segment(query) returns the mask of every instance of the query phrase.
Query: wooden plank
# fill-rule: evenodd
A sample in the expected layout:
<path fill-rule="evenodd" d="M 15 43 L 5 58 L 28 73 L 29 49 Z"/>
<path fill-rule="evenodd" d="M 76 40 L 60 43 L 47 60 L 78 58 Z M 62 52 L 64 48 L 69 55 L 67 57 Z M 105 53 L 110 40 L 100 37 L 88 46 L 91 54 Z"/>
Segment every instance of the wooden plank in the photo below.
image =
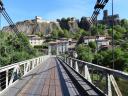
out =
<path fill-rule="evenodd" d="M 50 71 L 51 71 L 50 78 L 50 83 L 49 92 L 49 96 L 55 96 L 55 76 L 54 71 L 55 67 L 54 69 L 54 63 L 50 66 L 52 67 Z"/>
<path fill-rule="evenodd" d="M 23 78 L 19 83 L 19 84 L 16 85 L 7 92 L 6 95 L 2 95 L 5 96 L 62 96 L 62 92 L 59 78 L 55 58 L 50 58 L 50 59 L 43 63 L 44 64 L 37 67 L 32 71 L 25 76 Z M 30 79 L 27 79 L 28 78 Z"/>
<path fill-rule="evenodd" d="M 49 92 L 49 96 L 55 96 L 55 84 L 54 86 L 50 85 Z"/>
<path fill-rule="evenodd" d="M 56 90 L 55 94 L 56 92 L 56 96 L 62 96 L 62 94 L 61 87 L 59 86 L 55 86 L 55 92 Z"/>
<path fill-rule="evenodd" d="M 41 94 L 44 96 L 49 94 L 50 81 L 50 79 L 46 79 L 45 82 L 43 90 Z"/>

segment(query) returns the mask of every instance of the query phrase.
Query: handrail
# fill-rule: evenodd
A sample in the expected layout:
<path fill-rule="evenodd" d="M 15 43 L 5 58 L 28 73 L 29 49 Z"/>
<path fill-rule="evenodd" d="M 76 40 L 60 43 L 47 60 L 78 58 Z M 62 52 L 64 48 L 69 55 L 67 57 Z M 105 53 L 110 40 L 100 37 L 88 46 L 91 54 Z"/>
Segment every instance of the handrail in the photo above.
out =
<path fill-rule="evenodd" d="M 88 62 L 87 62 L 80 60 L 70 57 L 62 56 L 62 58 L 68 65 L 76 70 L 76 72 L 80 73 L 82 75 L 81 71 L 82 72 L 84 72 L 83 74 L 84 78 L 88 80 L 89 82 L 93 83 L 93 81 L 96 82 L 93 79 L 93 75 L 98 76 L 99 76 L 96 81 L 98 85 L 103 79 L 104 81 L 106 86 L 103 87 L 107 88 L 105 90 L 107 91 L 103 91 L 109 96 L 112 96 L 113 91 L 112 88 L 112 84 L 115 92 L 116 92 L 117 96 L 123 96 L 121 91 L 119 87 L 115 78 L 115 77 L 120 78 L 124 80 L 128 80 L 128 73 L 123 72 L 121 71 L 108 68 L 101 66 Z"/>
<path fill-rule="evenodd" d="M 5 71 L 8 69 L 8 70 L 12 68 L 17 65 L 24 65 L 22 64 L 29 62 L 27 61 L 31 61 L 45 56 L 40 56 L 35 58 L 34 58 L 23 61 L 11 64 L 6 66 L 0 67 L 0 72 Z"/>
<path fill-rule="evenodd" d="M 0 91 L 6 90 L 6 88 L 7 88 L 13 84 L 19 79 L 27 74 L 36 67 L 41 64 L 49 58 L 49 55 L 45 55 L 47 56 L 42 56 L 35 58 L 31 59 L 16 63 L 6 66 L 0 68 L 0 89 L 1 89 Z"/>
<path fill-rule="evenodd" d="M 107 74 L 111 74 L 117 77 L 121 77 L 120 78 L 128 80 L 128 73 L 117 70 L 116 70 L 109 68 L 98 65 L 88 62 L 87 62 L 77 59 L 69 57 L 67 58 L 69 58 L 76 61 L 81 62 L 83 64 L 87 65 L 89 68 L 89 66 L 97 69 L 101 71 L 103 71 L 107 73 Z"/>

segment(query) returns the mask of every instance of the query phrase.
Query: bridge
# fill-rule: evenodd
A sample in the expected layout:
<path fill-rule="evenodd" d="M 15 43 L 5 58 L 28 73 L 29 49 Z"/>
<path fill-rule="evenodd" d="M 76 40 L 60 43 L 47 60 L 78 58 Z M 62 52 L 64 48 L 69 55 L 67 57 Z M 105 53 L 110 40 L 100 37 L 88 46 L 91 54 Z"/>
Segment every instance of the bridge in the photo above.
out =
<path fill-rule="evenodd" d="M 1 91 L 0 92 L 0 96 L 123 96 L 123 94 L 120 90 L 117 83 L 115 78 L 120 78 L 124 80 L 128 80 L 128 74 L 123 72 L 107 68 L 90 63 L 69 57 L 63 56 L 59 56 L 45 55 L 47 56 L 43 56 L 36 58 L 28 60 L 13 64 L 3 67 L 0 68 L 0 87 Z M 98 87 L 100 83 L 100 82 L 104 81 L 103 88 L 105 90 L 102 90 Z M 115 91 L 116 95 L 112 95 Z M 97 78 L 96 76 L 97 73 Z"/>
<path fill-rule="evenodd" d="M 128 73 L 108 68 L 87 62 L 76 59 L 65 55 L 61 56 L 55 55 L 44 55 L 46 56 L 42 56 L 28 60 L 8 65 L 9 66 L 0 67 L 0 96 L 127 96 L 128 92 L 126 88 L 126 90 L 119 86 L 120 82 L 124 82 L 128 80 Z M 90 20 L 90 24 L 96 23 L 97 17 L 99 13 L 100 9 L 103 9 L 109 0 L 97 0 L 97 2 L 94 8 L 95 9 L 92 16 Z M 5 9 L 1 0 L 0 1 L 0 11 L 10 25 L 10 26 L 14 31 L 19 38 L 22 43 L 23 39 L 19 36 L 19 32 L 17 28 L 5 10 Z M 29 50 L 29 46 L 25 46 L 27 47 L 25 48 Z"/>

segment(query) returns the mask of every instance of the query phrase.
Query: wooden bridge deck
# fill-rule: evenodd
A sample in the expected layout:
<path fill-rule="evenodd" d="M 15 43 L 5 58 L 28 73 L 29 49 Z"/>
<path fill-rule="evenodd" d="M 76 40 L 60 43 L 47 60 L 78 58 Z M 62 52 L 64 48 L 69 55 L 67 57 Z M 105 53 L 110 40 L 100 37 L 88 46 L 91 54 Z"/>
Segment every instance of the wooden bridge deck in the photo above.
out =
<path fill-rule="evenodd" d="M 44 63 L 44 65 L 39 67 L 41 69 L 36 70 L 34 73 L 32 78 L 31 79 L 24 87 L 17 95 L 18 96 L 31 96 L 29 95 L 36 96 L 49 96 L 47 95 L 52 96 L 62 96 L 61 88 L 59 79 L 58 74 L 57 68 L 56 67 L 56 63 L 54 59 L 52 58 L 50 59 L 49 60 L 49 61 Z"/>
<path fill-rule="evenodd" d="M 58 72 L 55 59 L 54 58 L 50 58 L 50 59 L 42 64 L 32 71 L 27 75 L 17 82 L 13 86 L 3 93 L 3 96 L 62 96 L 62 93 L 59 79 Z"/>
<path fill-rule="evenodd" d="M 28 74 L 19 80 L 15 82 L 12 86 L 8 87 L 5 91 L 3 91 L 1 96 L 86 96 L 80 94 L 86 93 L 91 95 L 85 95 L 88 96 L 105 96 L 103 95 L 99 95 L 94 91 L 92 87 L 88 86 L 87 85 L 82 79 L 80 79 L 78 75 L 70 71 L 73 71 L 69 68 L 67 68 L 73 75 L 74 77 L 75 75 L 74 79 L 70 77 L 65 69 L 58 60 L 55 59 L 55 57 L 50 57 L 49 59 L 42 64 L 41 64 L 33 70 Z M 77 87 L 73 80 L 75 79 L 79 81 L 75 83 L 79 83 L 80 81 L 80 85 L 78 86 L 82 86 L 82 90 L 78 88 Z"/>

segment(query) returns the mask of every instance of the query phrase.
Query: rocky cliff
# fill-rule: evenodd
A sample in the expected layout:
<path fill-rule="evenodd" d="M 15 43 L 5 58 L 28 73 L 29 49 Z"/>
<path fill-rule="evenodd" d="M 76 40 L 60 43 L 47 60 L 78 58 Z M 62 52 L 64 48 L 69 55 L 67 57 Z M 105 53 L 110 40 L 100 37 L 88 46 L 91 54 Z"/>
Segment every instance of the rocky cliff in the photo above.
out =
<path fill-rule="evenodd" d="M 39 32 L 41 32 L 45 34 L 48 34 L 52 32 L 53 28 L 57 28 L 57 29 L 61 30 L 60 25 L 59 27 L 59 23 L 51 22 L 37 22 L 34 20 L 28 20 L 21 22 L 17 22 L 16 25 L 19 31 L 19 32 L 23 32 L 27 34 L 28 35 L 35 34 Z M 4 26 L 2 31 L 5 32 L 13 32 L 13 30 L 8 26 L 5 27 Z"/>
<path fill-rule="evenodd" d="M 66 29 L 70 31 L 71 32 L 78 32 L 79 28 L 79 27 L 85 29 L 85 31 L 87 26 L 88 28 L 86 21 L 87 21 L 86 18 L 84 18 L 79 22 L 80 21 L 73 18 L 66 18 L 68 19 L 62 18 L 61 20 L 57 19 L 57 22 L 53 22 L 41 20 L 43 19 L 41 17 L 37 17 L 33 20 L 26 20 L 21 22 L 17 22 L 16 25 L 19 31 L 19 32 L 23 32 L 27 34 L 27 35 L 38 34 L 36 33 L 40 32 L 46 35 L 47 35 L 52 32 L 53 29 L 57 29 L 59 30 Z M 2 31 L 5 32 L 13 32 L 13 30 L 8 26 L 5 27 L 4 26 Z"/>

